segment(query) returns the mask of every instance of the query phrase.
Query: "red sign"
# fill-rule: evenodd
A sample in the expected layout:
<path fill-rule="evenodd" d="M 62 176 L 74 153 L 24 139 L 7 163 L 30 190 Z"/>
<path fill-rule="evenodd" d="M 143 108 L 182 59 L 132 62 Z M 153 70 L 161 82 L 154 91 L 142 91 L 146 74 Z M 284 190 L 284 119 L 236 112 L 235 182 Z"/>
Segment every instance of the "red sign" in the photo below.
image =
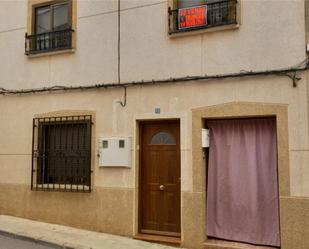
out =
<path fill-rule="evenodd" d="M 178 28 L 181 29 L 203 26 L 207 25 L 207 5 L 202 5 L 204 6 L 200 6 L 188 8 L 179 9 L 178 12 Z"/>

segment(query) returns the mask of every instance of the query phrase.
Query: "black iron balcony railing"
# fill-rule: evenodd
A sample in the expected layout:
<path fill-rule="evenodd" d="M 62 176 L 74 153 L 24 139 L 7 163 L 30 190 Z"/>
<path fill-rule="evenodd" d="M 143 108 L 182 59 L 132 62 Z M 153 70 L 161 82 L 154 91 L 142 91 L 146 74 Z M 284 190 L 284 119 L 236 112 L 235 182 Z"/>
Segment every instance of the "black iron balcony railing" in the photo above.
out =
<path fill-rule="evenodd" d="M 203 25 L 196 26 L 192 25 L 191 27 L 180 27 L 180 13 L 181 9 L 176 9 L 172 10 L 171 8 L 168 9 L 169 23 L 169 34 L 177 33 L 196 30 L 206 29 L 214 27 L 222 26 L 226 25 L 237 24 L 237 0 L 222 0 L 218 1 L 212 2 L 202 6 L 195 6 L 198 7 L 204 7 L 207 13 L 205 16 L 205 21 Z"/>
<path fill-rule="evenodd" d="M 67 29 L 65 30 L 49 32 L 38 34 L 28 35 L 26 32 L 25 39 L 25 54 L 28 55 L 40 53 L 49 52 L 67 49 L 71 49 L 72 47 L 72 33 L 75 32 L 71 29 Z"/>

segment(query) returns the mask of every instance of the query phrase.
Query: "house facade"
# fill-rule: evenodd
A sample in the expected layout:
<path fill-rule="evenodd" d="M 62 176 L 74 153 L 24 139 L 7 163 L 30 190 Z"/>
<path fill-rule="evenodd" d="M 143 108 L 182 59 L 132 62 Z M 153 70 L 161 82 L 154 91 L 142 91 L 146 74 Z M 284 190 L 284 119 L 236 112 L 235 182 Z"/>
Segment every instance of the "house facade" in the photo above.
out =
<path fill-rule="evenodd" d="M 142 239 L 176 244 L 189 248 L 225 248 L 230 245 L 237 248 L 247 244 L 271 246 L 284 249 L 306 249 L 309 245 L 309 165 L 308 93 L 306 4 L 303 0 L 287 1 L 223 0 L 218 1 L 120 0 L 56 0 L 10 0 L 0 2 L 0 132 L 0 214 L 10 215 Z M 210 146 L 205 144 L 208 130 Z M 273 235 L 270 239 L 261 230 Z"/>

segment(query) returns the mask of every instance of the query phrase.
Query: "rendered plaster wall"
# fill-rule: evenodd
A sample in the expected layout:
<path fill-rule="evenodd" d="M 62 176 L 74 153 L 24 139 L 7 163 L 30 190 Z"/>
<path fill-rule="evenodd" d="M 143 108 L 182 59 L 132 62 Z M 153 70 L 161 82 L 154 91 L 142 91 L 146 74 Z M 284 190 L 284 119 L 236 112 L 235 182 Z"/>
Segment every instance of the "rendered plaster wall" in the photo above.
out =
<path fill-rule="evenodd" d="M 205 196 L 202 185 L 195 184 L 198 177 L 193 165 L 196 161 L 192 153 L 192 109 L 237 102 L 248 102 L 284 105 L 287 109 L 287 128 L 288 158 L 282 158 L 288 166 L 289 176 L 284 185 L 289 191 L 283 190 L 281 221 L 285 249 L 302 249 L 306 248 L 299 234 L 306 234 L 307 216 L 303 215 L 308 208 L 309 186 L 308 90 L 306 73 L 300 73 L 301 80 L 294 89 L 289 78 L 275 76 L 232 79 L 219 81 L 177 83 L 163 86 L 133 87 L 127 89 L 127 105 L 124 109 L 116 102 L 123 99 L 123 89 L 116 89 L 38 94 L 30 95 L 0 96 L 0 184 L 0 213 L 14 215 L 131 236 L 137 231 L 136 221 L 137 217 L 138 160 L 134 155 L 131 169 L 103 169 L 98 167 L 98 160 L 95 155 L 92 162 L 94 191 L 90 194 L 30 192 L 32 118 L 39 114 L 67 110 L 85 110 L 95 113 L 94 140 L 94 155 L 97 150 L 99 136 L 137 136 L 136 122 L 142 119 L 181 118 L 181 149 L 182 235 L 183 245 L 191 245 L 198 248 L 204 239 L 205 222 L 204 215 Z M 121 10 L 120 77 L 122 82 L 194 75 L 234 73 L 244 70 L 267 70 L 296 65 L 305 59 L 305 35 L 304 4 L 303 0 L 287 1 L 277 1 L 241 0 L 241 25 L 237 29 L 183 37 L 171 38 L 167 35 L 167 1 L 153 0 L 121 0 Z M 76 49 L 74 53 L 33 58 L 24 56 L 24 35 L 27 30 L 28 10 L 28 0 L 0 1 L 0 51 L 1 55 L 0 76 L 0 87 L 15 89 L 61 85 L 82 85 L 117 82 L 118 60 L 117 1 L 96 1 L 76 0 Z M 156 107 L 161 107 L 161 114 L 153 114 Z M 137 144 L 133 144 L 133 155 L 137 154 Z M 300 227 L 292 229 L 296 220 Z M 55 213 L 58 208 L 65 211 Z"/>
<path fill-rule="evenodd" d="M 237 72 L 244 70 L 266 70 L 295 65 L 305 59 L 305 35 L 304 0 L 284 1 L 271 0 L 262 2 L 258 0 L 239 0 L 241 23 L 238 29 L 205 33 L 184 37 L 170 38 L 168 34 L 167 9 L 169 4 L 167 0 L 121 0 L 121 10 L 120 69 L 122 81 L 131 81 L 197 75 Z M 117 1 L 112 0 L 102 1 L 95 1 L 77 0 L 73 2 L 76 7 L 76 26 L 74 34 L 76 38 L 76 51 L 72 53 L 34 58 L 29 58 L 24 55 L 24 37 L 29 21 L 29 7 L 33 1 L 37 2 L 42 0 L 20 0 L 0 1 L 0 47 L 1 59 L 6 62 L 1 67 L 0 87 L 9 88 L 26 88 L 59 85 L 81 85 L 117 82 L 118 48 L 118 24 Z M 274 16 L 274 12 L 283 14 Z"/>
<path fill-rule="evenodd" d="M 286 113 L 285 119 L 281 120 L 285 128 L 286 135 L 282 137 L 287 153 L 279 159 L 284 166 L 282 186 L 282 197 L 299 195 L 304 202 L 308 193 L 306 173 L 302 175 L 302 182 L 294 177 L 307 171 L 307 160 L 298 161 L 291 156 L 296 148 L 308 148 L 307 90 L 305 74 L 301 74 L 302 79 L 297 88 L 293 88 L 291 80 L 286 77 L 262 77 L 217 81 L 180 83 L 161 86 L 129 87 L 127 91 L 127 105 L 124 109 L 116 102 L 123 98 L 123 89 L 108 89 L 68 92 L 53 94 L 37 94 L 18 96 L 0 96 L 1 128 L 4 132 L 0 133 L 0 204 L 0 213 L 14 215 L 123 235 L 132 236 L 137 232 L 138 182 L 137 138 L 138 134 L 136 123 L 140 120 L 170 118 L 179 118 L 181 122 L 181 168 L 182 244 L 194 248 L 200 248 L 205 238 L 205 194 L 203 184 L 203 165 L 198 169 L 194 166 L 199 162 L 193 149 L 199 144 L 192 145 L 192 136 L 200 132 L 192 126 L 192 109 L 221 105 L 225 106 L 225 115 L 230 115 L 234 103 L 242 102 L 247 115 L 264 114 L 260 104 L 279 106 L 284 106 Z M 95 123 L 93 127 L 94 144 L 93 149 L 93 192 L 89 194 L 30 192 L 32 127 L 32 118 L 40 114 L 55 112 L 59 114 L 71 111 L 87 111 L 95 114 Z M 135 142 L 132 148 L 132 169 L 106 169 L 98 167 L 98 160 L 95 155 L 98 148 L 98 138 L 106 136 L 131 136 Z M 281 218 L 284 222 L 287 212 L 292 217 L 296 217 L 295 209 L 289 207 L 294 205 L 293 200 L 285 206 Z M 295 233 L 288 233 L 289 237 L 285 237 L 285 243 L 295 243 Z M 285 247 L 285 249 L 304 249 L 296 242 L 294 248 Z M 161 114 L 154 114 L 155 107 L 161 108 Z M 58 214 L 58 209 L 63 210 L 74 209 L 72 213 L 64 211 Z M 213 115 L 223 115 L 214 108 Z M 257 111 L 249 112 L 253 105 Z M 99 222 L 94 220 L 99 217 Z M 17 196 L 16 200 L 11 198 Z"/>
<path fill-rule="evenodd" d="M 96 116 L 96 122 L 94 128 L 94 154 L 98 148 L 97 138 L 107 136 L 135 136 L 135 126 L 138 119 L 166 118 L 179 117 L 181 121 L 181 131 L 182 169 L 183 173 L 182 186 L 182 191 L 191 191 L 193 187 L 191 164 L 191 109 L 201 107 L 240 101 L 250 102 L 286 104 L 288 109 L 288 131 L 289 151 L 290 191 L 292 196 L 309 196 L 309 187 L 308 182 L 309 172 L 306 159 L 308 147 L 308 116 L 307 87 L 304 79 L 300 81 L 297 88 L 293 88 L 290 80 L 286 77 L 258 77 L 258 78 L 217 81 L 199 82 L 161 86 L 137 87 L 127 88 L 127 105 L 124 109 L 116 102 L 123 98 L 123 89 L 96 90 L 83 92 L 79 91 L 54 94 L 42 94 L 19 96 L 0 96 L 1 130 L 6 131 L 0 133 L 0 159 L 1 167 L 0 182 L 7 183 L 29 184 L 29 171 L 31 164 L 32 119 L 35 115 L 45 113 L 64 110 L 86 110 L 94 112 Z M 136 184 L 134 168 L 130 169 L 99 169 L 96 155 L 93 161 L 95 186 L 106 187 L 134 188 Z M 161 107 L 161 114 L 154 114 L 155 107 Z M 12 171 L 12 165 L 18 170 Z"/>

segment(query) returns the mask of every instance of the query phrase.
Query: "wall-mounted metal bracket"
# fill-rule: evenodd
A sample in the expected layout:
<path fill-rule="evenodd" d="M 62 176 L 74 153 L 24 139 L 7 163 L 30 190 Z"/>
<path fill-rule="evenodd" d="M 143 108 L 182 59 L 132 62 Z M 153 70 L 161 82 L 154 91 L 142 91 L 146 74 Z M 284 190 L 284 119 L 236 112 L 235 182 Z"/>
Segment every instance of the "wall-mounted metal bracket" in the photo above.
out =
<path fill-rule="evenodd" d="M 127 99 L 127 88 L 128 87 L 124 86 L 124 96 L 123 101 L 119 101 L 116 103 L 118 103 L 123 107 L 127 106 L 126 105 Z"/>
<path fill-rule="evenodd" d="M 302 79 L 299 75 L 298 77 L 298 72 L 295 71 L 295 72 L 286 73 L 285 75 L 291 79 L 293 83 L 293 87 L 297 87 L 298 80 L 299 81 Z"/>

